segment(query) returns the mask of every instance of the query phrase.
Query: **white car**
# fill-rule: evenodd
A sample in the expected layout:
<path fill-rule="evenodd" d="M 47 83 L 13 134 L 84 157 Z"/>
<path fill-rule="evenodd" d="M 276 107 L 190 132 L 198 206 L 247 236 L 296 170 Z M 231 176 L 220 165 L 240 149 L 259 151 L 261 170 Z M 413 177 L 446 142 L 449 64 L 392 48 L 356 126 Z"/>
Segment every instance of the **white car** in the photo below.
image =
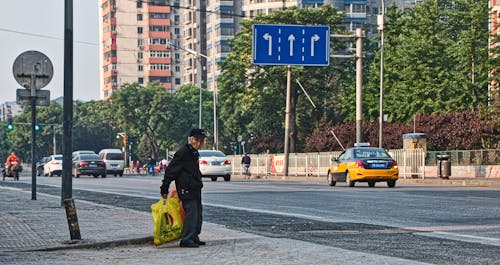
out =
<path fill-rule="evenodd" d="M 43 175 L 46 176 L 52 176 L 56 175 L 61 176 L 62 174 L 62 164 L 63 156 L 61 155 L 52 155 L 45 164 L 43 168 Z"/>
<path fill-rule="evenodd" d="M 213 150 L 199 150 L 199 164 L 200 170 L 202 174 L 202 177 L 210 177 L 212 181 L 216 181 L 218 177 L 223 177 L 225 181 L 230 181 L 232 168 L 231 160 L 223 153 L 221 151 Z"/>

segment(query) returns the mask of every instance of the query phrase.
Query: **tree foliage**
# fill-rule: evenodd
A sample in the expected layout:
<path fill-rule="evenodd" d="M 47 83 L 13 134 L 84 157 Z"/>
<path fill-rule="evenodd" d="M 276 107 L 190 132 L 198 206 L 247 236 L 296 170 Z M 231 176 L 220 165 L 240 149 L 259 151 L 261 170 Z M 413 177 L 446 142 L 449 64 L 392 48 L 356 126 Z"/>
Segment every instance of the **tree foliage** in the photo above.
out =
<path fill-rule="evenodd" d="M 391 7 L 387 15 L 387 25 L 385 29 L 386 40 L 384 62 L 384 111 L 389 114 L 389 121 L 407 121 L 412 119 L 415 114 L 423 114 L 446 113 L 452 111 L 471 109 L 477 110 L 479 106 L 487 104 L 490 62 L 488 56 L 488 0 L 428 0 L 404 12 L 398 11 L 395 6 Z M 373 64 L 365 94 L 372 95 L 367 102 L 371 121 L 378 117 L 378 106 L 379 74 L 377 70 L 379 66 L 379 54 Z"/>

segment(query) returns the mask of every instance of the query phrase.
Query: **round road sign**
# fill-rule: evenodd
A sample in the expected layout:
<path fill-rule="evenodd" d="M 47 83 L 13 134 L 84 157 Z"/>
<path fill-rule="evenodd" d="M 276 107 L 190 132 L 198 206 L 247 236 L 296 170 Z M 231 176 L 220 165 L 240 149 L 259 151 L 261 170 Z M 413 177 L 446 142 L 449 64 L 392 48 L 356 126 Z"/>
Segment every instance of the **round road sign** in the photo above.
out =
<path fill-rule="evenodd" d="M 36 89 L 40 89 L 46 86 L 51 80 L 53 76 L 53 67 L 52 63 L 48 57 L 44 54 L 40 52 L 36 51 L 25 51 L 16 58 L 13 65 L 13 71 L 14 77 L 19 84 L 25 88 L 30 88 L 31 84 L 31 79 L 34 78 L 35 86 Z"/>

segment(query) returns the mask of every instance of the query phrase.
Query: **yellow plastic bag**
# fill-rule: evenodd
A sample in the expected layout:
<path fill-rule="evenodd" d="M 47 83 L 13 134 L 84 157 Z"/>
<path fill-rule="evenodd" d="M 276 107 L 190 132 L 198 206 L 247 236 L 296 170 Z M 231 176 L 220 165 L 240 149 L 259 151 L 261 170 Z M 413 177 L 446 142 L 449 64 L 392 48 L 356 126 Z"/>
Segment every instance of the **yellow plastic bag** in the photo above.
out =
<path fill-rule="evenodd" d="M 158 246 L 167 242 L 177 239 L 181 237 L 183 223 L 181 215 L 181 207 L 180 200 L 174 197 L 166 199 L 161 199 L 156 203 L 151 205 L 153 221 L 154 221 L 154 244 Z"/>

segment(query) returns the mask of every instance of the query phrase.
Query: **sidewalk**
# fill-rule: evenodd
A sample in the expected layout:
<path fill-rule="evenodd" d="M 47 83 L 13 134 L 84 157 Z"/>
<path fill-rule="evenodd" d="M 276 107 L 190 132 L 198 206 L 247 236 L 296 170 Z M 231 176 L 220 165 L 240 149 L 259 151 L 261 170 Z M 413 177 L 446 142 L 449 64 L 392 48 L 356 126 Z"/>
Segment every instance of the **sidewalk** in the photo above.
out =
<path fill-rule="evenodd" d="M 150 213 L 75 200 L 82 240 L 78 242 L 70 244 L 69 231 L 64 208 L 60 206 L 60 197 L 37 193 L 37 200 L 31 200 L 29 192 L 0 186 L 0 264 L 89 264 L 111 263 L 116 264 L 163 264 L 167 263 L 172 264 L 266 264 L 270 265 L 285 264 L 424 264 L 417 262 L 397 258 L 347 250 L 284 238 L 269 238 L 228 229 L 216 224 L 204 222 L 201 237 L 208 244 L 197 249 L 178 248 L 178 240 L 156 248 L 152 243 L 152 221 Z"/>

